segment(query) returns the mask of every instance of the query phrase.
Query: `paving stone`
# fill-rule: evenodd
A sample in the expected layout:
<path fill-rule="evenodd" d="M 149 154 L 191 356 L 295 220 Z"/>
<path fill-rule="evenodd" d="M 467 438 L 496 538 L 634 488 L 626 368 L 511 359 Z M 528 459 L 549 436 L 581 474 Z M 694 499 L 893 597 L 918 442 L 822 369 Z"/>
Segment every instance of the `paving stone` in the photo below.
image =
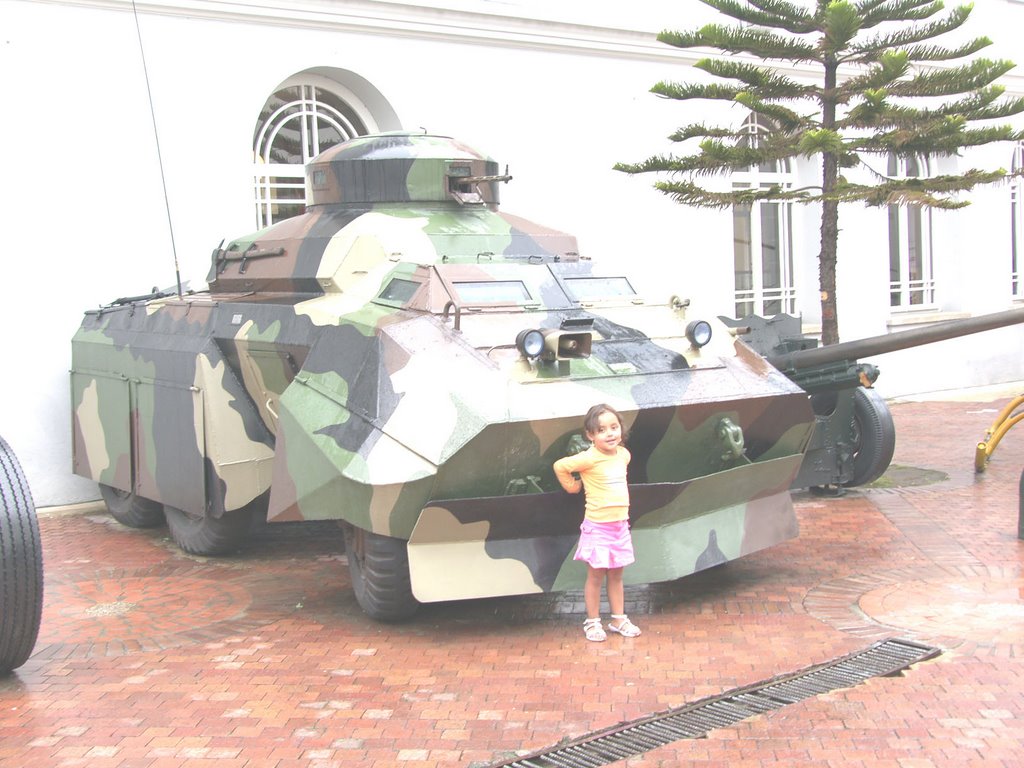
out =
<path fill-rule="evenodd" d="M 0 765 L 127 768 L 264 767 L 488 766 L 540 748 L 851 653 L 880 638 L 901 637 L 939 646 L 945 653 L 895 677 L 875 678 L 711 731 L 706 739 L 681 740 L 621 762 L 630 766 L 717 766 L 846 765 L 946 768 L 1024 765 L 1024 542 L 1017 538 L 1019 479 L 1024 463 L 1024 427 L 1006 434 L 983 474 L 973 473 L 974 447 L 1008 399 L 994 401 L 901 403 L 893 406 L 898 438 L 891 484 L 827 499 L 796 493 L 800 538 L 675 583 L 627 588 L 627 612 L 645 631 L 640 638 L 589 644 L 582 638 L 583 604 L 580 592 L 430 605 L 407 624 L 378 624 L 361 614 L 352 595 L 340 537 L 332 526 L 268 526 L 235 557 L 220 559 L 186 557 L 170 546 L 165 530 L 130 531 L 102 514 L 39 511 L 45 558 L 44 614 L 36 651 L 24 666 L 0 682 Z"/>

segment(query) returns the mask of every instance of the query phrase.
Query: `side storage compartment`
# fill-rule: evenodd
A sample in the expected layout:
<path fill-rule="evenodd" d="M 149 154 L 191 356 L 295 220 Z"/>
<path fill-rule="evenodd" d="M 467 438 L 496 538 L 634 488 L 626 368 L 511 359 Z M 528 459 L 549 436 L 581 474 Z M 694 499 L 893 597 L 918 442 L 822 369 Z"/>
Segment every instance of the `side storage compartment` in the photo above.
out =
<path fill-rule="evenodd" d="M 117 519 L 136 520 L 140 505 L 162 505 L 198 519 L 264 506 L 272 475 L 274 436 L 260 415 L 259 404 L 268 398 L 257 388 L 255 401 L 214 338 L 221 316 L 216 305 L 196 301 L 155 306 L 115 306 L 87 314 L 72 342 L 71 396 L 72 400 L 73 472 L 98 482 L 110 509 L 127 512 Z"/>
<path fill-rule="evenodd" d="M 204 468 L 206 455 L 203 392 L 196 387 L 166 382 L 139 381 L 135 385 L 135 410 L 139 415 L 134 437 L 136 464 L 136 491 L 139 496 L 159 501 L 165 505 L 199 514 L 205 512 L 207 495 Z"/>
<path fill-rule="evenodd" d="M 206 497 L 203 393 L 197 387 L 177 383 L 128 378 L 114 374 L 77 371 L 71 373 L 72 401 L 73 471 L 96 482 L 141 498 L 199 513 L 204 512 Z"/>
<path fill-rule="evenodd" d="M 134 491 L 134 471 L 130 385 L 126 378 L 107 374 L 87 373 L 71 370 L 72 424 L 72 471 L 76 474 L 122 491 Z"/>

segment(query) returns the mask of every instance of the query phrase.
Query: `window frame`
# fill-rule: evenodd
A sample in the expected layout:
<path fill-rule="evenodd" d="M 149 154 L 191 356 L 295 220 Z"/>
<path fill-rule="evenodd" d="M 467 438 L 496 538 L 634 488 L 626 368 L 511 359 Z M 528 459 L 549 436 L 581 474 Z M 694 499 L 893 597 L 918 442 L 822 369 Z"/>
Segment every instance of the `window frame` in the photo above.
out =
<path fill-rule="evenodd" d="M 752 314 L 767 316 L 782 313 L 795 314 L 797 302 L 795 279 L 793 237 L 793 203 L 789 201 L 762 201 L 757 204 L 733 205 L 733 285 L 734 311 L 737 318 Z M 788 189 L 793 186 L 793 174 L 787 158 L 770 166 L 751 166 L 744 171 L 734 171 L 731 177 L 733 189 L 768 188 L 772 186 Z M 748 134 L 739 140 L 738 146 L 755 146 L 761 137 L 770 133 L 775 128 L 768 119 L 750 112 L 740 129 Z M 764 225 L 770 211 L 776 216 L 775 244 L 766 242 Z M 777 280 L 767 281 L 765 254 L 773 246 L 776 252 L 774 264 Z M 740 222 L 744 219 L 748 222 L 744 232 L 740 232 Z M 748 280 L 739 280 L 742 273 Z M 778 283 L 766 287 L 767 282 Z"/>
<path fill-rule="evenodd" d="M 305 73 L 288 79 L 278 86 L 263 105 L 253 134 L 254 194 L 257 228 L 261 229 L 304 212 L 308 197 L 305 181 L 305 165 L 324 150 L 353 137 L 378 132 L 377 124 L 364 104 L 353 92 L 337 81 L 324 76 Z M 283 131 L 298 120 L 300 155 L 296 162 L 272 162 L 273 143 Z M 281 104 L 267 116 L 262 116 L 269 102 L 283 92 L 299 88 L 299 96 Z M 320 140 L 320 121 L 324 121 L 341 136 L 340 140 Z M 325 92 L 339 101 L 352 113 L 350 117 L 326 102 L 318 92 Z"/>
<path fill-rule="evenodd" d="M 887 205 L 889 266 L 889 298 L 890 312 L 897 313 L 936 309 L 932 220 L 932 210 L 925 205 Z M 927 158 L 922 156 L 898 157 L 890 153 L 887 158 L 887 178 L 901 179 L 929 177 L 930 171 Z"/>

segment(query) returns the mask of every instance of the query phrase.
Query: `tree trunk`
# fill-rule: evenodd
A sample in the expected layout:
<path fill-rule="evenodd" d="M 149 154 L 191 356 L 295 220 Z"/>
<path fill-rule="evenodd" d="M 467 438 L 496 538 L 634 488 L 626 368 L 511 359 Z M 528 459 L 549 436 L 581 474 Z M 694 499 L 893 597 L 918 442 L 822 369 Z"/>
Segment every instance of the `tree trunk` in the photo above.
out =
<path fill-rule="evenodd" d="M 838 203 L 833 197 L 838 177 L 838 156 L 832 152 L 824 152 L 822 158 L 822 186 L 823 194 L 819 264 L 819 282 L 822 330 L 822 345 L 836 344 L 839 340 L 836 289 L 837 248 L 839 231 L 838 224 Z M 838 64 L 830 57 L 825 59 L 824 88 L 822 101 L 823 117 L 822 125 L 825 130 L 835 131 L 836 115 L 835 93 Z"/>
<path fill-rule="evenodd" d="M 838 230 L 838 202 L 826 199 L 823 203 L 821 226 L 821 241 L 819 259 L 819 282 L 822 322 L 822 345 L 839 343 L 836 291 L 836 279 Z M 834 188 L 836 172 L 836 157 L 826 154 L 823 163 L 825 176 L 827 180 L 831 164 L 832 184 Z M 826 180 L 826 189 L 830 188 Z"/>

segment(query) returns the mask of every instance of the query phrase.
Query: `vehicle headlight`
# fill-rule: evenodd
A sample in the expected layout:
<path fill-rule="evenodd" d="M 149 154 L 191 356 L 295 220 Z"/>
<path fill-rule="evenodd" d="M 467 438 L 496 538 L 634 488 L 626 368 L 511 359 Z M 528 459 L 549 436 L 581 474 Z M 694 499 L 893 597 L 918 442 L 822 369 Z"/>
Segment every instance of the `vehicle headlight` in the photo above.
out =
<path fill-rule="evenodd" d="M 701 320 L 690 321 L 686 328 L 686 336 L 693 345 L 698 348 L 705 346 L 711 340 L 712 334 L 712 327 L 707 321 Z"/>
<path fill-rule="evenodd" d="M 523 355 L 529 359 L 535 359 L 543 352 L 545 345 L 545 338 L 542 332 L 536 329 L 524 329 L 517 334 L 516 343 L 516 347 Z"/>

